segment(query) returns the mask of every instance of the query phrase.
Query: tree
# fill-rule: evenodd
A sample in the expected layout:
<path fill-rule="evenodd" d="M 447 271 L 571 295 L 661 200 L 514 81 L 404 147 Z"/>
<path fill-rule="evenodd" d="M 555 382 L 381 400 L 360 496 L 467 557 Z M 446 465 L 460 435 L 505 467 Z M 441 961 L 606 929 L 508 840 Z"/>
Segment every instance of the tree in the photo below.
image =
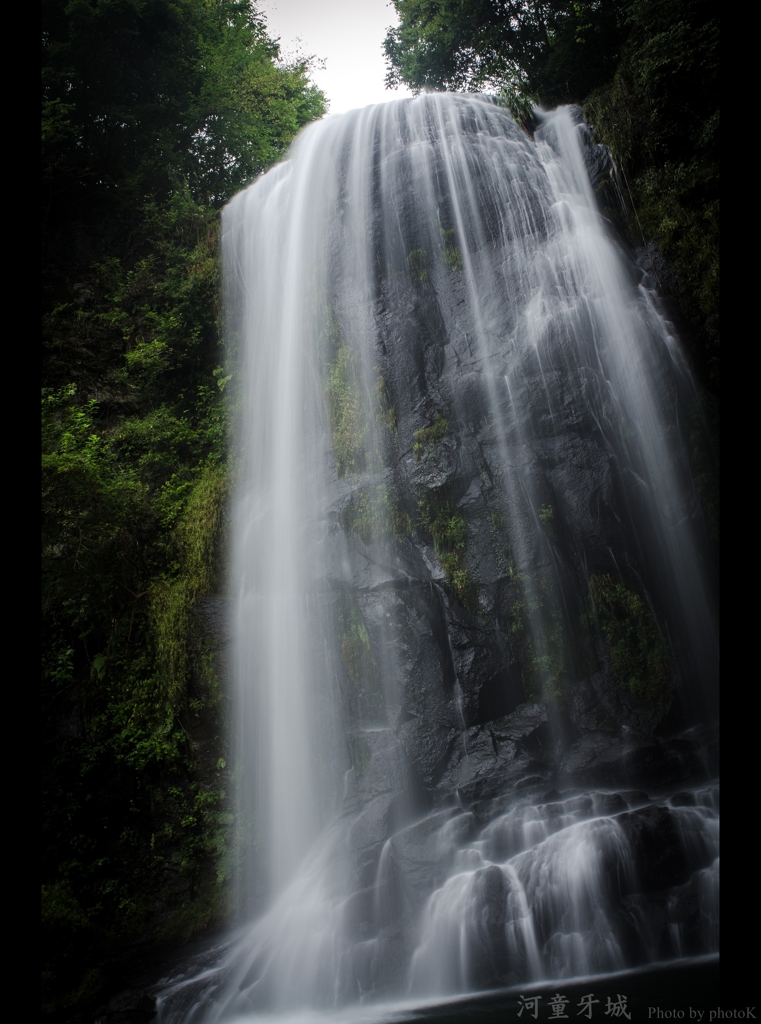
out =
<path fill-rule="evenodd" d="M 570 2 L 560 0 L 394 0 L 401 24 L 389 30 L 385 43 L 389 88 L 403 82 L 415 89 L 452 89 L 474 91 L 508 86 L 549 103 L 578 101 L 611 75 L 623 37 L 622 18 L 624 0 Z"/>

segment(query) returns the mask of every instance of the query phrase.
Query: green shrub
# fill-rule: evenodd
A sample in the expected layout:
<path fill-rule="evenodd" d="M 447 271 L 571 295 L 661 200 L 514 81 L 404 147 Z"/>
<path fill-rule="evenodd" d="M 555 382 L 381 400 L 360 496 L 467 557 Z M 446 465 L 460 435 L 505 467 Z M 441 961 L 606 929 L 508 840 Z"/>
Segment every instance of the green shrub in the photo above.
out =
<path fill-rule="evenodd" d="M 428 281 L 427 264 L 427 253 L 422 249 L 413 249 L 408 255 L 407 260 L 413 280 L 419 283 L 424 283 Z"/>
<path fill-rule="evenodd" d="M 431 426 L 415 431 L 413 437 L 413 452 L 416 460 L 418 460 L 424 455 L 430 452 L 433 448 L 436 442 L 448 434 L 449 426 L 448 421 L 439 413 L 437 413 Z"/>
<path fill-rule="evenodd" d="M 444 246 L 443 255 L 443 259 L 446 265 L 453 271 L 459 271 L 462 267 L 462 253 L 455 240 L 455 234 L 454 229 L 446 230 L 442 230 L 442 238 Z"/>
<path fill-rule="evenodd" d="M 432 536 L 435 551 L 438 556 L 448 582 L 452 590 L 464 606 L 471 612 L 476 612 L 478 608 L 477 589 L 465 566 L 465 554 L 467 543 L 467 524 L 465 518 L 447 493 L 440 491 L 430 491 L 418 500 L 420 525 Z"/>

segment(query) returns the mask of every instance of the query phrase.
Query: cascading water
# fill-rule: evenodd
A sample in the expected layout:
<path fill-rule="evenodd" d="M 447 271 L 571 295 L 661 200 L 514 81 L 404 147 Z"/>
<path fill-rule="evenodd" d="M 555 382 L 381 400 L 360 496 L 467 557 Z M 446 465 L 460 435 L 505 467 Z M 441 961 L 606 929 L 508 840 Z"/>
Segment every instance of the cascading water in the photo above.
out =
<path fill-rule="evenodd" d="M 241 473 L 234 513 L 235 705 L 243 862 L 238 889 L 243 925 L 227 942 L 184 967 L 159 996 L 161 1023 L 254 1020 L 258 1014 L 456 993 L 547 978 L 569 978 L 717 950 L 718 803 L 711 721 L 715 704 L 716 644 L 706 545 L 682 432 L 694 393 L 676 341 L 646 282 L 616 245 L 596 207 L 585 160 L 584 128 L 569 108 L 543 116 L 533 139 L 485 98 L 430 94 L 328 119 L 303 131 L 287 160 L 234 199 L 222 217 L 228 329 L 239 350 Z M 687 730 L 675 738 L 653 736 L 675 693 Z"/>

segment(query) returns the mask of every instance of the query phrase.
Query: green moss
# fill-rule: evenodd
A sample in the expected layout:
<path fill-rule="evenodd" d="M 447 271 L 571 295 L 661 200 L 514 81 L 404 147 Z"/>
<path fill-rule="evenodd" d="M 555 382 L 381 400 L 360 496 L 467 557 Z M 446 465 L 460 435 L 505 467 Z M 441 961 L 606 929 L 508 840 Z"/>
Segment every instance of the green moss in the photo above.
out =
<path fill-rule="evenodd" d="M 439 559 L 450 587 L 464 606 L 474 613 L 478 611 L 478 600 L 476 587 L 465 566 L 465 554 L 467 543 L 467 522 L 448 494 L 442 491 L 428 491 L 418 502 L 420 524 L 431 536 Z"/>
<path fill-rule="evenodd" d="M 593 611 L 601 632 L 608 644 L 611 668 L 622 684 L 636 696 L 654 705 L 659 703 L 668 693 L 671 679 L 671 669 L 666 645 L 650 610 L 641 597 L 607 575 L 596 574 L 591 576 L 589 582 Z"/>
<path fill-rule="evenodd" d="M 349 473 L 358 473 L 364 468 L 366 460 L 365 444 L 367 432 L 366 417 L 363 406 L 361 389 L 353 352 L 345 342 L 340 325 L 334 316 L 330 314 L 326 333 L 329 347 L 329 364 L 326 383 L 329 421 L 338 476 L 342 477 Z"/>
<path fill-rule="evenodd" d="M 424 283 L 428 281 L 427 265 L 428 259 L 426 251 L 420 248 L 411 250 L 407 257 L 407 260 L 413 280 L 419 283 Z"/>
<path fill-rule="evenodd" d="M 450 496 L 442 492 L 430 491 L 420 498 L 418 505 L 421 525 L 431 534 L 437 554 L 448 553 L 460 554 L 464 552 L 467 542 L 467 524 L 462 513 L 454 504 Z"/>
<path fill-rule="evenodd" d="M 437 413 L 432 424 L 428 428 L 423 428 L 415 432 L 413 436 L 413 452 L 416 460 L 418 460 L 433 449 L 436 442 L 448 434 L 449 426 L 448 421 L 439 413 Z"/>
<path fill-rule="evenodd" d="M 448 582 L 453 592 L 464 606 L 470 611 L 474 613 L 478 612 L 478 599 L 477 590 L 473 581 L 467 570 L 462 564 L 462 557 L 454 553 L 444 553 L 439 556 Z"/>
<path fill-rule="evenodd" d="M 446 265 L 453 271 L 459 271 L 462 267 L 462 256 L 460 248 L 456 245 L 454 229 L 446 230 L 442 230 L 442 239 L 444 244 L 443 255 L 443 259 Z"/>
<path fill-rule="evenodd" d="M 375 381 L 373 389 L 376 403 L 376 409 L 378 413 L 382 413 L 388 407 L 389 403 L 385 379 L 382 374 L 380 366 L 377 365 L 374 367 Z"/>
<path fill-rule="evenodd" d="M 389 537 L 400 540 L 412 533 L 412 525 L 409 515 L 401 509 L 392 501 L 384 484 L 364 486 L 353 494 L 343 515 L 343 526 L 346 531 L 357 535 L 366 544 Z"/>

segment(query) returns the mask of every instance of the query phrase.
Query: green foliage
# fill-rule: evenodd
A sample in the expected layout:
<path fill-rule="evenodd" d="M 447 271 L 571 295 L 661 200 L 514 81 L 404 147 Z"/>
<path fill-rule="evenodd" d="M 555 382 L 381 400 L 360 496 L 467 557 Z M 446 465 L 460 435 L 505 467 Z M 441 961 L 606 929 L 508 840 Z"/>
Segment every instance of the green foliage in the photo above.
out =
<path fill-rule="evenodd" d="M 392 501 L 384 484 L 366 485 L 352 495 L 343 516 L 343 526 L 346 531 L 357 535 L 365 544 L 391 537 L 401 540 L 411 533 L 412 525 L 409 515 L 401 509 Z"/>
<path fill-rule="evenodd" d="M 397 434 L 397 428 L 396 413 L 393 406 L 391 406 L 383 413 L 382 417 L 384 424 L 392 434 Z"/>
<path fill-rule="evenodd" d="M 419 501 L 420 523 L 432 536 L 436 553 L 461 553 L 465 551 L 467 540 L 467 524 L 463 515 L 449 496 L 439 492 L 432 491 L 424 495 Z"/>
<path fill-rule="evenodd" d="M 218 569 L 215 563 L 215 549 L 218 539 L 227 486 L 227 477 L 216 465 L 204 469 L 190 494 L 183 515 L 175 534 L 180 573 L 173 578 L 156 580 L 150 595 L 150 599 L 156 645 L 157 666 L 170 701 L 176 701 L 187 685 L 190 657 L 188 646 L 191 611 L 198 597 L 210 592 Z"/>
<path fill-rule="evenodd" d="M 627 226 L 634 245 L 654 238 L 676 281 L 660 281 L 663 290 L 674 298 L 693 328 L 692 354 L 701 375 L 715 393 L 718 388 L 719 243 L 718 90 L 718 21 L 714 7 L 698 0 L 631 0 L 625 13 L 628 36 L 612 80 L 589 98 L 584 110 L 598 137 L 610 148 L 622 172 L 628 200 L 634 210 L 633 222 Z"/>
<path fill-rule="evenodd" d="M 407 257 L 407 260 L 413 280 L 419 283 L 426 283 L 428 279 L 427 266 L 428 259 L 426 251 L 420 248 L 411 250 Z"/>
<path fill-rule="evenodd" d="M 276 159 L 301 127 L 324 112 L 324 97 L 308 82 L 309 62 L 280 63 L 278 45 L 267 37 L 262 20 L 245 0 L 103 0 L 97 4 L 76 0 L 64 4 L 46 0 L 43 4 L 43 167 L 50 213 L 57 213 L 64 206 L 86 210 L 88 203 L 96 203 L 97 215 L 125 215 L 133 222 L 147 195 L 164 200 L 184 182 L 201 204 L 221 204 Z"/>
<path fill-rule="evenodd" d="M 466 608 L 473 613 L 478 612 L 478 597 L 475 585 L 467 570 L 462 564 L 462 556 L 452 552 L 445 552 L 440 555 L 440 560 L 450 586 L 455 595 Z"/>
<path fill-rule="evenodd" d="M 163 430 L 148 431 L 137 447 L 119 449 L 120 430 L 97 434 L 98 406 L 92 399 L 80 406 L 75 386 L 43 393 L 43 687 L 45 839 L 46 1006 L 51 1012 L 93 998 L 106 977 L 87 963 L 145 930 L 163 900 L 190 906 L 182 886 L 193 888 L 203 879 L 206 861 L 221 863 L 229 829 L 220 822 L 226 811 L 198 805 L 209 793 L 199 788 L 187 735 L 199 713 L 218 717 L 218 693 L 202 638 L 195 635 L 189 616 L 195 599 L 213 587 L 226 473 L 216 461 L 183 469 Z M 223 907 L 222 880 L 202 885 L 207 906 Z M 192 458 L 204 443 L 190 431 L 185 457 Z M 187 477 L 188 486 L 169 489 L 173 477 Z M 169 878 L 175 879 L 172 897 L 166 890 Z M 175 865 L 171 876 L 164 873 L 167 862 Z"/>
<path fill-rule="evenodd" d="M 497 104 L 509 110 L 514 120 L 526 129 L 534 120 L 533 104 L 530 98 L 524 93 L 519 85 L 509 84 L 511 85 L 502 84 L 496 95 Z"/>
<path fill-rule="evenodd" d="M 330 364 L 327 377 L 328 412 L 338 476 L 343 477 L 347 472 L 354 473 L 361 471 L 365 464 L 366 419 L 362 401 L 362 395 L 352 350 L 345 344 L 341 343 L 336 348 L 334 357 Z"/>
<path fill-rule="evenodd" d="M 637 697 L 655 705 L 661 702 L 669 692 L 671 669 L 666 645 L 650 610 L 640 596 L 612 579 L 609 575 L 596 574 L 589 577 L 590 592 L 594 613 L 600 629 L 609 646 L 611 668 L 621 682 Z"/>
<path fill-rule="evenodd" d="M 431 426 L 415 431 L 413 437 L 413 450 L 416 461 L 433 450 L 435 443 L 446 435 L 449 429 L 449 422 L 439 413 L 437 413 Z"/>
<path fill-rule="evenodd" d="M 504 87 L 508 102 L 513 96 L 520 103 L 539 93 L 550 103 L 582 98 L 611 73 L 622 34 L 621 13 L 627 0 L 600 3 L 595 0 L 437 0 L 393 0 L 401 24 L 389 30 L 384 45 L 388 69 L 386 81 L 389 88 L 404 83 L 416 91 L 451 89 L 460 92 Z"/>
<path fill-rule="evenodd" d="M 448 582 L 452 590 L 463 605 L 474 614 L 478 609 L 478 597 L 476 587 L 465 566 L 465 555 L 467 543 L 467 522 L 448 494 L 443 491 L 428 491 L 418 502 L 420 524 L 432 537 L 435 550 L 438 556 Z"/>

